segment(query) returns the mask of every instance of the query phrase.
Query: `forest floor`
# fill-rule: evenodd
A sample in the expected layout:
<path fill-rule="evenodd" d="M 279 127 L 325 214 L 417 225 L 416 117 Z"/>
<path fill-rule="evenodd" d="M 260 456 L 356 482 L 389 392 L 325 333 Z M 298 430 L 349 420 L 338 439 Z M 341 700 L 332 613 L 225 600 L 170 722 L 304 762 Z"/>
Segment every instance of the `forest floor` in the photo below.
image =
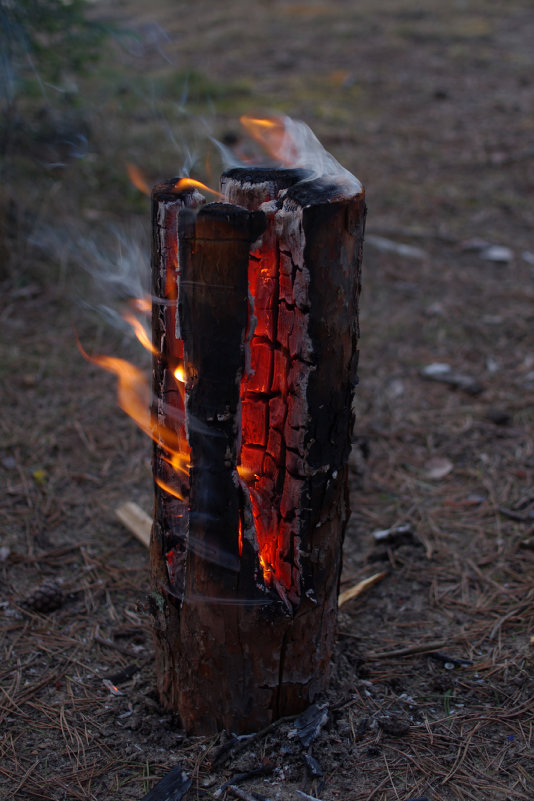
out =
<path fill-rule="evenodd" d="M 270 800 L 295 801 L 310 796 L 326 801 L 531 801 L 534 796 L 534 55 L 534 10 L 528 0 L 465 0 L 450 4 L 409 0 L 227 2 L 157 3 L 126 0 L 113 5 L 114 24 L 137 35 L 115 35 L 98 64 L 61 94 L 24 98 L 1 193 L 1 476 L 0 611 L 2 642 L 0 713 L 0 799 L 140 800 L 177 764 L 192 780 L 186 800 L 225 798 L 217 789 L 231 777 L 268 764 L 270 774 L 241 781 L 242 790 Z M 108 353 L 149 366 L 116 311 L 148 277 L 149 201 L 128 182 L 126 162 L 139 166 L 151 184 L 179 173 L 190 152 L 196 155 L 192 176 L 216 183 L 217 152 L 210 135 L 242 154 L 248 147 L 238 122 L 241 112 L 278 111 L 306 121 L 337 159 L 363 181 L 369 206 L 361 303 L 360 379 L 350 483 L 352 514 L 346 535 L 342 590 L 378 572 L 387 574 L 360 597 L 342 606 L 325 724 L 312 746 L 322 777 L 309 774 L 291 721 L 282 721 L 247 745 L 214 760 L 227 735 L 188 738 L 174 717 L 161 710 L 156 693 L 149 614 L 148 552 L 114 518 L 115 507 L 132 499 L 150 514 L 152 504 L 151 445 L 116 406 L 114 379 L 80 356 L 75 335 L 90 353 Z M 34 588 L 52 579 L 61 590 L 56 609 L 42 614 L 30 608 Z M 446 383 L 423 376 L 426 367 L 447 363 Z M 378 544 L 372 533 L 400 525 L 405 533 Z M 95 17 L 110 13 L 103 3 L 94 3 Z"/>

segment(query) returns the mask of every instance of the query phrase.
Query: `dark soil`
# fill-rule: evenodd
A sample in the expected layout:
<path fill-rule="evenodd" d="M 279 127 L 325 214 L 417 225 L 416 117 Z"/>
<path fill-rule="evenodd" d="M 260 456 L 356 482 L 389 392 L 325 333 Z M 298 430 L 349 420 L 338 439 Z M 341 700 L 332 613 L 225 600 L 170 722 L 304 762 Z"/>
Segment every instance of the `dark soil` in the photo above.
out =
<path fill-rule="evenodd" d="M 140 799 L 176 764 L 193 779 L 186 799 L 226 797 L 217 788 L 236 775 L 265 765 L 269 775 L 235 781 L 258 799 L 293 801 L 311 796 L 326 801 L 465 801 L 530 801 L 534 796 L 534 436 L 534 91 L 534 10 L 530 2 L 378 0 L 371 2 L 256 2 L 147 4 L 126 0 L 112 7 L 116 23 L 140 33 L 110 47 L 100 67 L 81 82 L 80 109 L 69 114 L 89 136 L 88 153 L 57 168 L 59 144 L 34 124 L 13 138 L 9 176 L 0 196 L 3 267 L 0 361 L 2 396 L 0 472 L 2 483 L 0 563 L 3 658 L 0 667 L 0 797 L 4 799 Z M 134 293 L 133 277 L 149 269 L 136 244 L 149 234 L 147 202 L 127 183 L 125 161 L 143 167 L 149 183 L 179 173 L 186 141 L 200 156 L 192 174 L 216 182 L 215 151 L 204 134 L 207 129 L 242 155 L 249 147 L 239 129 L 238 114 L 259 109 L 281 111 L 308 122 L 329 150 L 365 183 L 369 209 L 361 314 L 360 380 L 350 486 L 353 512 L 346 538 L 342 591 L 377 572 L 386 574 L 358 598 L 342 605 L 326 723 L 312 745 L 307 765 L 293 721 L 283 721 L 215 760 L 228 736 L 188 739 L 156 699 L 149 614 L 148 552 L 113 519 L 116 506 L 131 499 L 150 513 L 152 502 L 150 444 L 115 405 L 113 378 L 81 358 L 73 328 L 86 349 L 148 363 L 132 339 L 93 309 Z M 108 275 L 109 222 L 121 234 L 130 292 L 110 281 L 90 281 L 83 268 Z M 443 362 L 464 379 L 447 383 L 422 378 L 422 369 Z M 404 535 L 376 544 L 373 531 L 404 525 Z M 42 583 L 50 611 L 36 612 L 33 593 Z M 24 131 L 32 132 L 32 147 L 22 147 Z"/>

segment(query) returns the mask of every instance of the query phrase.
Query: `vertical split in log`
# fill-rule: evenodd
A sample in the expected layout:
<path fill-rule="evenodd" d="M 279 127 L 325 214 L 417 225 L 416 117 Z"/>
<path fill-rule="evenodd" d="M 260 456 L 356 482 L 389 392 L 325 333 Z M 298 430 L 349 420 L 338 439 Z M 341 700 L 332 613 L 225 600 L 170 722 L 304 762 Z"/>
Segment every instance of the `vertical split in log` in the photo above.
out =
<path fill-rule="evenodd" d="M 197 212 L 181 212 L 179 222 L 180 260 L 182 265 L 181 296 L 179 304 L 179 316 L 183 338 L 187 388 L 187 415 L 188 437 L 191 453 L 189 511 L 189 555 L 186 569 L 188 591 L 209 597 L 213 594 L 212 575 L 217 581 L 229 571 L 230 589 L 235 593 L 235 576 L 239 571 L 239 478 L 237 472 L 237 456 L 240 439 L 239 389 L 244 366 L 244 346 L 248 307 L 248 257 L 251 244 L 264 230 L 264 215 L 260 212 L 249 212 L 238 206 L 213 202 Z"/>
<path fill-rule="evenodd" d="M 282 394 L 285 389 L 290 356 L 279 342 L 280 306 L 280 257 L 274 221 L 277 208 L 276 200 L 280 193 L 308 176 L 304 170 L 252 168 L 231 170 L 222 176 L 221 184 L 228 200 L 252 208 L 262 207 L 267 215 L 268 225 L 258 250 L 251 253 L 248 276 L 250 308 L 247 345 L 248 351 L 248 369 L 241 382 L 242 420 L 242 439 L 239 457 L 242 475 L 248 486 L 252 525 L 245 536 L 256 541 L 264 580 L 267 585 L 273 585 L 289 611 L 297 603 L 300 591 L 298 574 L 294 564 L 298 558 L 291 542 L 281 553 L 279 545 L 282 522 L 281 508 L 285 485 L 285 497 L 288 515 L 294 514 L 299 502 L 298 487 L 288 479 L 284 482 L 286 447 L 283 434 L 285 418 L 282 408 Z"/>

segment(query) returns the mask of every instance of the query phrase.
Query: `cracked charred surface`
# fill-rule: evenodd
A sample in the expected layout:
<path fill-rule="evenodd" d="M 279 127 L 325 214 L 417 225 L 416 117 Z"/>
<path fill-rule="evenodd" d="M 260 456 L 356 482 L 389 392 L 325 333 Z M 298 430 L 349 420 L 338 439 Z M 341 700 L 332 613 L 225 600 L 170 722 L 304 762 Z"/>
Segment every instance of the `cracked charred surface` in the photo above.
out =
<path fill-rule="evenodd" d="M 334 636 L 343 535 L 348 517 L 346 498 L 346 469 L 352 425 L 352 404 L 357 368 L 358 305 L 365 210 L 364 194 L 345 197 L 338 187 L 318 181 L 301 181 L 303 172 L 281 170 L 279 185 L 269 170 L 231 170 L 222 177 L 222 188 L 229 200 L 251 208 L 260 203 L 267 216 L 267 229 L 249 262 L 249 285 L 253 312 L 249 326 L 250 370 L 241 383 L 243 415 L 241 461 L 251 502 L 253 531 L 245 532 L 245 538 L 256 539 L 265 583 L 274 590 L 287 609 L 287 616 L 265 633 L 279 657 L 278 687 L 274 690 L 268 713 L 276 717 L 304 709 L 327 686 Z"/>

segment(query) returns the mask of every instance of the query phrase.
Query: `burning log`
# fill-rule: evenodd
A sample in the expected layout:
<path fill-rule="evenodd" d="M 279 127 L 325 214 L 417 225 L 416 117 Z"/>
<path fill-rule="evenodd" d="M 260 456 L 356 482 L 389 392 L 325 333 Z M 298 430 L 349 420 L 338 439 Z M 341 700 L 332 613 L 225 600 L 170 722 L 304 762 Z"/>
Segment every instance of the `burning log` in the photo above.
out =
<path fill-rule="evenodd" d="M 183 344 L 177 333 L 177 316 L 179 273 L 177 228 L 179 211 L 184 208 L 196 208 L 204 203 L 204 198 L 196 189 L 177 190 L 178 178 L 164 184 L 155 186 L 152 192 L 152 336 L 154 348 L 153 371 L 153 404 L 152 417 L 161 435 L 156 436 L 154 448 L 155 508 L 151 561 L 154 583 L 168 584 L 169 579 L 177 594 L 183 593 L 183 571 L 187 525 L 188 446 L 185 425 L 185 411 L 183 381 Z M 160 560 L 162 554 L 172 553 L 173 564 L 169 566 Z"/>
<path fill-rule="evenodd" d="M 225 728 L 240 732 L 261 728 L 277 717 L 302 711 L 326 688 L 334 640 L 342 545 L 348 515 L 347 474 L 357 362 L 358 304 L 365 209 L 363 189 L 355 185 L 315 178 L 300 170 L 233 169 L 222 176 L 222 190 L 227 203 L 209 204 L 195 211 L 195 195 L 168 197 L 169 187 L 154 190 L 154 400 L 164 433 L 155 449 L 156 507 L 151 549 L 158 686 L 163 706 L 177 711 L 188 731 L 201 735 Z M 182 446 L 180 458 L 172 452 L 176 440 Z"/>

